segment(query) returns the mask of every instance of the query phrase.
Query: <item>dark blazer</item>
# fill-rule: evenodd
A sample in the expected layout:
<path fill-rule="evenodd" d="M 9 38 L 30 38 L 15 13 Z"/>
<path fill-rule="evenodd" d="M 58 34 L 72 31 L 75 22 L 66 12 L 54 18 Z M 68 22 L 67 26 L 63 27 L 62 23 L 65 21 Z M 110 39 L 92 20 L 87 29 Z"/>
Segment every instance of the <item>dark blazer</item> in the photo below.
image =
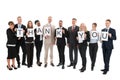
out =
<path fill-rule="evenodd" d="M 24 37 L 26 35 L 27 30 L 25 25 L 21 24 L 21 29 L 22 27 L 24 31 L 25 29 Z M 18 24 L 15 24 L 14 30 L 16 28 L 18 28 Z M 22 38 L 21 36 L 21 40 L 25 40 L 23 36 Z"/>
<path fill-rule="evenodd" d="M 77 26 L 75 26 L 74 31 L 72 31 L 72 27 L 71 25 L 68 29 L 68 34 L 67 43 L 73 45 L 77 45 L 78 42 L 76 38 L 76 35 L 79 30 L 79 27 Z"/>
<path fill-rule="evenodd" d="M 65 37 L 69 36 L 68 35 L 67 29 L 63 27 L 62 28 L 63 31 L 64 29 L 65 33 L 66 34 L 62 33 L 62 38 L 57 38 L 56 46 L 57 45 L 62 45 L 60 44 L 65 45 L 66 45 L 66 42 Z M 55 30 L 55 38 L 56 36 L 56 28 Z M 58 27 L 57 29 L 59 29 Z"/>
<path fill-rule="evenodd" d="M 40 41 L 40 35 L 37 35 L 36 33 L 36 29 L 34 29 L 35 37 L 35 41 L 39 42 Z M 44 39 L 41 40 L 42 42 L 43 40 Z M 42 37 L 43 39 L 43 34 Z"/>
<path fill-rule="evenodd" d="M 15 45 L 17 40 L 17 38 L 14 31 L 12 31 L 9 27 L 6 32 L 7 36 L 7 44 Z"/>
<path fill-rule="evenodd" d="M 108 41 L 103 41 L 102 44 L 102 48 L 114 49 L 112 48 L 114 48 L 113 44 L 113 40 L 116 40 L 116 30 L 112 28 L 110 28 L 109 31 L 109 33 L 113 34 L 112 35 L 111 39 L 110 37 L 108 37 Z M 105 28 L 103 29 L 102 30 L 102 31 L 106 31 L 106 28 Z"/>
<path fill-rule="evenodd" d="M 85 32 L 86 36 L 86 39 L 82 41 L 84 42 L 82 43 L 77 43 L 79 44 L 83 44 L 87 46 L 88 45 L 87 42 L 90 42 L 90 32 L 88 31 Z M 78 33 L 77 36 L 75 37 L 78 37 Z"/>

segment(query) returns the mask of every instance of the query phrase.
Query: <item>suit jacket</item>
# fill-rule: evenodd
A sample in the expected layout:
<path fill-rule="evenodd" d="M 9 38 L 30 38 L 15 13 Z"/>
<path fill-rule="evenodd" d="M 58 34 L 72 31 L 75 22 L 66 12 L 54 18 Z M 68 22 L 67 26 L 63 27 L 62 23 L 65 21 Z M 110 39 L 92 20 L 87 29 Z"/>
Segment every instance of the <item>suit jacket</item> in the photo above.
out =
<path fill-rule="evenodd" d="M 26 35 L 27 30 L 25 25 L 21 24 L 21 29 L 22 27 L 24 31 L 25 30 L 24 37 Z M 16 28 L 18 28 L 18 24 L 15 24 L 14 30 Z M 25 38 L 23 37 L 22 36 L 20 40 L 25 40 Z"/>
<path fill-rule="evenodd" d="M 17 39 L 17 38 L 14 31 L 12 31 L 9 27 L 6 32 L 7 36 L 7 44 L 14 45 L 16 45 Z"/>
<path fill-rule="evenodd" d="M 108 37 L 108 41 L 103 41 L 102 44 L 102 48 L 113 49 L 114 48 L 113 44 L 113 40 L 116 40 L 116 33 L 115 29 L 111 28 L 109 28 L 109 33 L 113 34 L 112 35 L 111 39 L 110 37 Z M 107 28 L 103 29 L 101 30 L 103 31 L 107 30 L 105 29 Z"/>
<path fill-rule="evenodd" d="M 55 42 L 54 34 L 55 32 L 55 26 L 51 24 L 51 34 L 47 39 L 45 38 L 44 43 L 45 44 L 50 44 Z M 49 27 L 49 24 L 47 24 L 43 26 L 43 35 L 44 33 L 44 29 L 45 27 Z M 45 34 L 44 36 L 45 37 Z"/>
<path fill-rule="evenodd" d="M 65 33 L 62 33 L 62 38 L 57 38 L 57 40 L 56 44 L 59 45 L 66 45 L 66 42 L 65 37 L 67 37 L 67 33 L 68 35 L 67 30 L 67 28 L 66 30 L 63 26 L 62 29 L 63 31 L 64 29 Z M 55 38 L 56 36 L 56 29 L 55 31 Z M 58 27 L 57 29 L 59 29 Z"/>
<path fill-rule="evenodd" d="M 75 26 L 74 31 L 72 31 L 72 27 L 71 25 L 68 29 L 68 34 L 67 43 L 71 45 L 77 45 L 78 42 L 76 38 L 76 35 L 79 30 L 79 27 L 77 26 Z"/>

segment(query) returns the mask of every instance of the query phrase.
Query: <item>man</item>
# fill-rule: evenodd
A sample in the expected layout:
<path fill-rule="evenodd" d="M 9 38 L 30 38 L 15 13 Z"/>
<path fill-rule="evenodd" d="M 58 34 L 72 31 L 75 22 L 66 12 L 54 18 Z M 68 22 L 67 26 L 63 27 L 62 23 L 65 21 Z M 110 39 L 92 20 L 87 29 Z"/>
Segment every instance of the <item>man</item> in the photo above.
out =
<path fill-rule="evenodd" d="M 111 21 L 110 19 L 107 19 L 105 24 L 106 26 L 107 27 L 101 30 L 104 32 L 108 32 L 108 41 L 102 41 L 102 47 L 103 53 L 104 65 L 104 69 L 100 71 L 103 71 L 103 74 L 107 74 L 108 70 L 109 72 L 109 67 L 110 57 L 112 52 L 113 46 L 113 40 L 116 40 L 116 33 L 115 29 L 114 29 L 110 27 Z"/>
<path fill-rule="evenodd" d="M 63 21 L 62 20 L 59 20 L 59 28 L 58 28 L 55 30 L 55 39 L 56 39 L 56 45 L 57 45 L 58 51 L 59 52 L 59 62 L 57 66 L 61 66 L 62 65 L 62 69 L 64 69 L 64 64 L 65 64 L 65 55 L 64 55 L 65 45 L 66 45 L 65 37 L 67 37 L 67 29 L 66 29 L 63 27 Z M 57 30 L 60 30 L 59 32 L 56 32 Z M 57 36 L 57 35 L 60 35 L 60 36 Z M 60 32 L 61 31 L 61 33 Z M 61 36 L 61 37 L 60 37 Z"/>
<path fill-rule="evenodd" d="M 21 16 L 18 16 L 17 19 L 18 22 L 15 26 L 15 31 L 17 31 L 17 29 L 23 29 L 23 37 L 17 37 L 17 47 L 16 45 L 17 49 L 17 54 L 16 58 L 17 60 L 18 68 L 20 68 L 20 61 L 19 50 L 20 46 L 21 46 L 23 54 L 22 61 L 22 65 L 28 65 L 25 63 L 26 59 L 26 53 L 25 40 L 24 35 L 25 37 L 26 31 L 26 26 L 22 24 L 22 20 Z"/>
<path fill-rule="evenodd" d="M 44 34 L 45 39 L 44 44 L 45 50 L 44 63 L 45 63 L 44 67 L 46 68 L 47 66 L 48 54 L 49 48 L 50 50 L 50 62 L 51 66 L 54 66 L 53 61 L 53 46 L 55 43 L 54 33 L 55 31 L 55 26 L 51 24 L 52 20 L 52 18 L 50 15 L 48 18 L 48 23 L 47 24 L 43 26 Z"/>
<path fill-rule="evenodd" d="M 78 42 L 76 38 L 76 35 L 79 30 L 79 28 L 80 27 L 76 26 L 77 19 L 75 18 L 73 18 L 72 21 L 72 27 L 71 25 L 68 29 L 68 37 L 67 41 L 69 49 L 69 55 L 70 61 L 70 65 L 67 66 L 69 67 L 73 66 L 74 70 L 76 67 L 78 54 L 78 50 L 77 45 Z M 73 55 L 73 50 L 74 52 L 74 58 Z"/>
<path fill-rule="evenodd" d="M 37 64 L 39 66 L 41 66 L 42 62 L 40 62 L 40 56 L 43 43 L 43 34 L 39 34 L 38 33 L 40 30 L 41 32 L 42 33 L 42 28 L 40 27 L 41 25 L 39 20 L 37 20 L 35 21 L 36 29 L 34 30 L 35 34 L 35 42 L 36 50 Z"/>

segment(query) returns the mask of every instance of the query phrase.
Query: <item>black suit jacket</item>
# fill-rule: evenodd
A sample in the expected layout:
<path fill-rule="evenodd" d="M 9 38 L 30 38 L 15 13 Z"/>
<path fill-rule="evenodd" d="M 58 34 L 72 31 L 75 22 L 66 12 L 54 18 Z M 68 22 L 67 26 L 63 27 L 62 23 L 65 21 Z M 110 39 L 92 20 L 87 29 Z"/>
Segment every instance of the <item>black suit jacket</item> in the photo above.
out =
<path fill-rule="evenodd" d="M 63 27 L 62 28 L 63 31 L 64 29 L 65 33 L 62 33 L 62 38 L 57 38 L 57 40 L 56 44 L 59 45 L 66 45 L 66 42 L 65 37 L 69 36 L 68 35 L 67 29 Z M 56 36 L 56 28 L 55 30 L 55 38 Z M 59 29 L 58 27 L 57 29 Z"/>
<path fill-rule="evenodd" d="M 115 29 L 111 28 L 109 29 L 109 33 L 113 34 L 112 35 L 111 39 L 110 37 L 108 37 L 108 41 L 103 41 L 102 44 L 102 48 L 113 49 L 114 48 L 113 44 L 113 40 L 116 40 L 116 33 Z M 102 31 L 106 31 L 106 27 L 105 29 L 102 29 Z"/>
<path fill-rule="evenodd" d="M 24 31 L 25 30 L 24 36 L 27 36 L 26 35 L 27 30 L 25 25 L 21 24 L 21 29 L 22 27 Z M 14 30 L 16 28 L 18 28 L 18 24 L 15 24 Z M 20 40 L 25 40 L 25 38 L 23 37 L 22 36 Z"/>
<path fill-rule="evenodd" d="M 78 42 L 76 38 L 76 35 L 79 30 L 79 27 L 77 26 L 75 26 L 74 31 L 72 31 L 72 27 L 71 25 L 68 29 L 68 34 L 67 43 L 71 45 L 77 45 Z"/>

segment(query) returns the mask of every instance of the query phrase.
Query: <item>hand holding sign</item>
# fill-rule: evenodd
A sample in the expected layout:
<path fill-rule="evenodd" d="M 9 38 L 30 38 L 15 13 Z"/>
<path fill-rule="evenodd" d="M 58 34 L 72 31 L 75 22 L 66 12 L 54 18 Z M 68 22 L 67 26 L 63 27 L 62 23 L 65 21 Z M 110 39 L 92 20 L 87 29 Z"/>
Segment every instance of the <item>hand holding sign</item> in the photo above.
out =
<path fill-rule="evenodd" d="M 21 28 L 17 28 L 17 37 L 23 37 L 23 29 Z"/>
<path fill-rule="evenodd" d="M 42 35 L 43 33 L 42 28 L 41 27 L 37 27 L 36 30 L 36 34 L 38 35 Z"/>
<path fill-rule="evenodd" d="M 79 31 L 78 34 L 78 42 L 81 43 L 82 43 L 84 39 L 84 34 L 85 36 L 84 31 Z"/>
<path fill-rule="evenodd" d="M 51 27 L 44 27 L 44 35 L 47 36 L 51 36 Z"/>
<path fill-rule="evenodd" d="M 99 34 L 98 33 L 97 31 L 91 31 L 90 38 L 93 39 L 98 39 Z"/>
<path fill-rule="evenodd" d="M 62 29 L 56 29 L 56 37 L 58 38 L 62 38 Z"/>
<path fill-rule="evenodd" d="M 34 37 L 34 33 L 33 29 L 27 29 L 27 36 L 30 37 Z"/>
<path fill-rule="evenodd" d="M 108 41 L 108 32 L 101 32 L 101 40 L 104 41 Z"/>

